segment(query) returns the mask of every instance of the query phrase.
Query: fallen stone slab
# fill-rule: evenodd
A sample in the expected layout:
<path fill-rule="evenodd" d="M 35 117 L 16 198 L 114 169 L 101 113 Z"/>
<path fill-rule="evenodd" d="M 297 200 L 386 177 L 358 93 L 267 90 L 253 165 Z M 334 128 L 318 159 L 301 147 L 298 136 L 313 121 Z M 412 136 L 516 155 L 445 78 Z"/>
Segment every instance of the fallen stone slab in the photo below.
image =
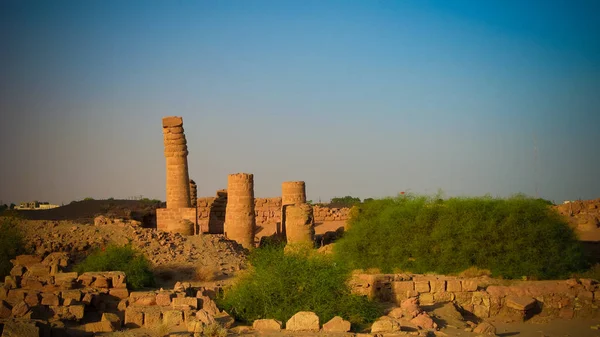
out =
<path fill-rule="evenodd" d="M 336 316 L 327 322 L 328 323 L 323 324 L 323 331 L 332 332 L 346 332 L 350 331 L 351 327 L 351 323 L 350 322 L 345 320 L 341 317 L 340 316 Z"/>
<path fill-rule="evenodd" d="M 536 301 L 534 298 L 523 296 L 524 297 L 508 296 L 505 300 L 505 306 L 506 306 L 513 309 L 521 311 L 526 311 L 532 308 L 536 305 Z"/>
<path fill-rule="evenodd" d="M 382 316 L 373 323 L 371 327 L 371 333 L 391 333 L 400 331 L 401 327 L 398 321 L 388 316 Z"/>
<path fill-rule="evenodd" d="M 293 331 L 311 331 L 318 332 L 320 328 L 319 321 L 319 317 L 313 312 L 305 311 L 301 311 L 292 316 L 286 323 L 286 330 Z"/>
<path fill-rule="evenodd" d="M 34 322 L 10 321 L 4 323 L 3 333 L 2 331 L 2 337 L 39 337 L 40 334 L 39 329 Z"/>
<path fill-rule="evenodd" d="M 282 322 L 279 321 L 274 319 L 258 319 L 253 322 L 253 329 L 257 331 L 280 331 L 281 329 Z"/>

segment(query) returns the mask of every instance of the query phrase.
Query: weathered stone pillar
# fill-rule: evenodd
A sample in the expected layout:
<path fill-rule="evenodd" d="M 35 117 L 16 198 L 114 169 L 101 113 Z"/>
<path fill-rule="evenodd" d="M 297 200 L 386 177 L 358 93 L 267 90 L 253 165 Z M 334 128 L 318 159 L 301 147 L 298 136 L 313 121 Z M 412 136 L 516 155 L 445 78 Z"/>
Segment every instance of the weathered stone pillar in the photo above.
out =
<path fill-rule="evenodd" d="M 292 205 L 306 202 L 305 181 L 288 181 L 282 183 L 282 198 L 281 221 L 281 231 L 284 237 L 286 234 L 286 208 L 288 205 Z"/>
<path fill-rule="evenodd" d="M 224 227 L 224 233 L 228 239 L 234 240 L 246 248 L 250 249 L 254 247 L 255 221 L 254 196 L 253 182 L 253 174 L 238 173 L 228 175 L 227 202 Z"/>
<path fill-rule="evenodd" d="M 190 180 L 189 182 L 190 196 L 190 203 L 191 207 L 197 207 L 197 185 L 194 180 Z"/>
<path fill-rule="evenodd" d="M 304 203 L 289 205 L 285 208 L 286 228 L 286 236 L 287 244 L 301 244 L 312 245 L 314 241 L 314 237 L 315 233 L 314 226 L 313 208 L 311 205 Z"/>
<path fill-rule="evenodd" d="M 188 153 L 186 140 L 183 127 L 183 121 L 181 117 L 165 117 L 162 119 L 164 142 L 164 152 L 166 159 L 166 196 L 167 208 L 190 208 L 190 190 L 188 168 L 187 157 Z"/>

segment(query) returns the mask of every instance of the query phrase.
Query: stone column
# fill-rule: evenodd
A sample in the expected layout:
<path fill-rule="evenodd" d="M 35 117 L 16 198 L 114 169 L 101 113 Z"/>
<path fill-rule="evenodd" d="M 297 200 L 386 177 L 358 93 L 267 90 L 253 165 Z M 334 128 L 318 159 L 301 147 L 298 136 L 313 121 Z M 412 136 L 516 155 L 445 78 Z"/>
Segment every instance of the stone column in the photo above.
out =
<path fill-rule="evenodd" d="M 224 228 L 224 233 L 228 239 L 234 240 L 246 248 L 250 249 L 254 247 L 255 221 L 254 196 L 253 185 L 253 174 L 238 173 L 228 175 L 227 200 Z"/>
<path fill-rule="evenodd" d="M 190 194 L 190 203 L 191 207 L 197 207 L 197 186 L 194 180 L 190 180 L 189 182 Z"/>
<path fill-rule="evenodd" d="M 286 240 L 288 245 L 301 244 L 311 246 L 313 245 L 315 232 L 314 227 L 313 209 L 311 205 L 304 203 L 289 205 L 285 208 L 286 228 Z"/>
<path fill-rule="evenodd" d="M 164 152 L 166 160 L 166 196 L 167 208 L 190 208 L 190 190 L 188 168 L 187 157 L 188 153 L 186 140 L 183 127 L 183 121 L 181 117 L 164 117 L 162 121 L 164 141 Z"/>
<path fill-rule="evenodd" d="M 281 232 L 285 237 L 286 233 L 286 208 L 288 205 L 292 205 L 306 202 L 305 181 L 288 181 L 282 183 L 282 198 L 281 221 Z"/>

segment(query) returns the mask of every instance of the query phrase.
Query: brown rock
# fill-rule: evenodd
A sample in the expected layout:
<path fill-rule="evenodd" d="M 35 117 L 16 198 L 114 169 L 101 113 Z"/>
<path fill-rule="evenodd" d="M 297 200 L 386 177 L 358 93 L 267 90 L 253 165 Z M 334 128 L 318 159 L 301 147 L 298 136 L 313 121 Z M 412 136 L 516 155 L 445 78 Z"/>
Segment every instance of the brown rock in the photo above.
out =
<path fill-rule="evenodd" d="M 382 316 L 372 324 L 371 329 L 371 334 L 378 333 L 391 333 L 400 331 L 401 329 L 400 325 L 397 320 L 387 316 Z"/>
<path fill-rule="evenodd" d="M 68 284 L 72 283 L 79 278 L 77 272 L 73 272 L 63 273 L 59 272 L 54 275 L 55 284 L 59 285 L 64 284 Z M 88 285 L 92 282 L 90 279 L 89 283 L 83 285 Z"/>
<path fill-rule="evenodd" d="M 6 321 L 3 328 L 2 337 L 39 337 L 40 333 L 39 329 L 33 321 Z"/>
<path fill-rule="evenodd" d="M 30 307 L 33 307 L 39 304 L 40 304 L 40 297 L 38 293 L 34 292 L 29 292 L 26 296 L 24 300 Z"/>
<path fill-rule="evenodd" d="M 38 264 L 34 264 L 27 267 L 27 271 L 25 272 L 24 276 L 35 276 L 40 277 L 49 276 L 50 274 L 50 267 L 41 263 L 36 263 Z"/>
<path fill-rule="evenodd" d="M 115 331 L 111 323 L 112 322 L 105 321 L 102 321 L 98 322 L 94 322 L 85 324 L 85 331 L 87 332 L 98 333 L 107 332 L 111 332 Z"/>
<path fill-rule="evenodd" d="M 207 296 L 203 296 L 201 297 L 202 303 L 202 309 L 203 309 L 209 313 L 214 316 L 218 315 L 220 312 L 215 302 Z"/>
<path fill-rule="evenodd" d="M 453 280 L 447 280 L 446 285 L 446 291 L 451 292 L 462 292 L 462 288 L 461 281 L 452 279 Z"/>
<path fill-rule="evenodd" d="M 22 277 L 26 270 L 24 266 L 20 265 L 16 265 L 11 269 L 10 274 L 13 277 Z"/>
<path fill-rule="evenodd" d="M 22 289 L 13 289 L 9 290 L 6 298 L 6 302 L 13 306 L 20 302 L 24 300 L 26 295 L 26 290 Z"/>
<path fill-rule="evenodd" d="M 214 317 L 215 321 L 220 325 L 225 328 L 228 329 L 235 323 L 235 319 L 226 312 L 222 311 L 223 312 Z"/>
<path fill-rule="evenodd" d="M 42 261 L 41 257 L 33 255 L 20 255 L 15 258 L 16 263 L 13 264 L 17 265 L 21 265 L 27 267 L 41 262 Z"/>
<path fill-rule="evenodd" d="M 466 291 L 470 292 L 473 291 L 477 291 L 478 285 L 477 279 L 465 279 L 463 280 L 462 281 L 462 291 Z"/>
<path fill-rule="evenodd" d="M 319 317 L 315 313 L 306 311 L 301 311 L 292 316 L 286 323 L 286 330 L 293 331 L 313 331 L 317 332 L 320 328 L 319 323 Z"/>
<path fill-rule="evenodd" d="M 12 308 L 8 303 L 4 301 L 0 301 L 0 319 L 3 319 L 8 318 L 11 316 L 12 312 Z"/>
<path fill-rule="evenodd" d="M 89 286 L 94 282 L 95 278 L 96 277 L 88 273 L 84 273 L 77 278 L 77 281 L 83 285 L 84 286 Z"/>
<path fill-rule="evenodd" d="M 25 316 L 25 315 L 29 312 L 30 308 L 25 301 L 21 301 L 12 308 L 12 316 L 17 318 Z"/>
<path fill-rule="evenodd" d="M 323 330 L 329 332 L 346 332 L 350 331 L 351 327 L 351 323 L 338 316 L 335 316 L 335 317 L 328 321 L 327 323 L 323 324 Z"/>
<path fill-rule="evenodd" d="M 138 291 L 136 292 L 131 292 L 130 295 L 130 299 L 131 305 L 136 306 L 147 306 L 156 305 L 156 295 L 154 292 L 150 291 Z"/>
<path fill-rule="evenodd" d="M 118 303 L 117 308 L 117 310 L 121 311 L 125 311 L 129 305 L 129 299 L 123 299 Z"/>
<path fill-rule="evenodd" d="M 279 321 L 274 319 L 258 319 L 253 322 L 253 329 L 259 331 L 280 331 L 282 322 Z"/>
<path fill-rule="evenodd" d="M 6 288 L 11 289 L 15 289 L 19 287 L 18 282 L 17 284 L 16 278 L 9 275 L 7 275 L 6 277 L 5 275 L 4 285 Z"/>
<path fill-rule="evenodd" d="M 411 319 L 411 323 L 412 323 L 418 326 L 419 328 L 424 329 L 433 329 L 437 328 L 437 325 L 427 313 L 423 312 L 415 317 L 415 318 Z"/>
<path fill-rule="evenodd" d="M 418 299 L 416 298 L 409 298 L 401 303 L 401 308 L 403 312 L 405 317 L 411 319 L 417 316 L 421 311 L 418 305 Z"/>
<path fill-rule="evenodd" d="M 402 308 L 397 307 L 395 308 L 394 308 L 386 315 L 393 318 L 398 319 L 403 317 L 403 312 Z"/>
<path fill-rule="evenodd" d="M 488 322 L 484 321 L 476 326 L 473 330 L 474 333 L 481 334 L 494 335 L 496 334 L 496 330 L 495 326 Z"/>
<path fill-rule="evenodd" d="M 430 286 L 429 281 L 418 281 L 413 283 L 415 283 L 415 290 L 420 293 L 425 293 L 430 292 Z"/>
<path fill-rule="evenodd" d="M 205 310 L 203 309 L 201 309 L 197 311 L 195 317 L 201 322 L 206 325 L 211 325 L 209 324 L 215 323 L 215 319 L 213 315 L 209 313 Z"/>

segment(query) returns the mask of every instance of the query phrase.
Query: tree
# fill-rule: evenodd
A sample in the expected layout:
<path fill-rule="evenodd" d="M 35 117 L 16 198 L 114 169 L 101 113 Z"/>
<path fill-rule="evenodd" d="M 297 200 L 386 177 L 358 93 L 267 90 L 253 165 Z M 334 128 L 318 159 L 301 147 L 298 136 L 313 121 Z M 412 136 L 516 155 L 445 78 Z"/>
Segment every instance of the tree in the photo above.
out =
<path fill-rule="evenodd" d="M 12 210 L 17 206 L 13 203 L 11 203 L 9 207 L 10 209 L 11 210 Z"/>
<path fill-rule="evenodd" d="M 332 198 L 330 203 L 333 204 L 339 205 L 350 206 L 360 203 L 361 203 L 361 199 L 357 197 L 347 196 L 343 197 L 336 197 Z"/>

